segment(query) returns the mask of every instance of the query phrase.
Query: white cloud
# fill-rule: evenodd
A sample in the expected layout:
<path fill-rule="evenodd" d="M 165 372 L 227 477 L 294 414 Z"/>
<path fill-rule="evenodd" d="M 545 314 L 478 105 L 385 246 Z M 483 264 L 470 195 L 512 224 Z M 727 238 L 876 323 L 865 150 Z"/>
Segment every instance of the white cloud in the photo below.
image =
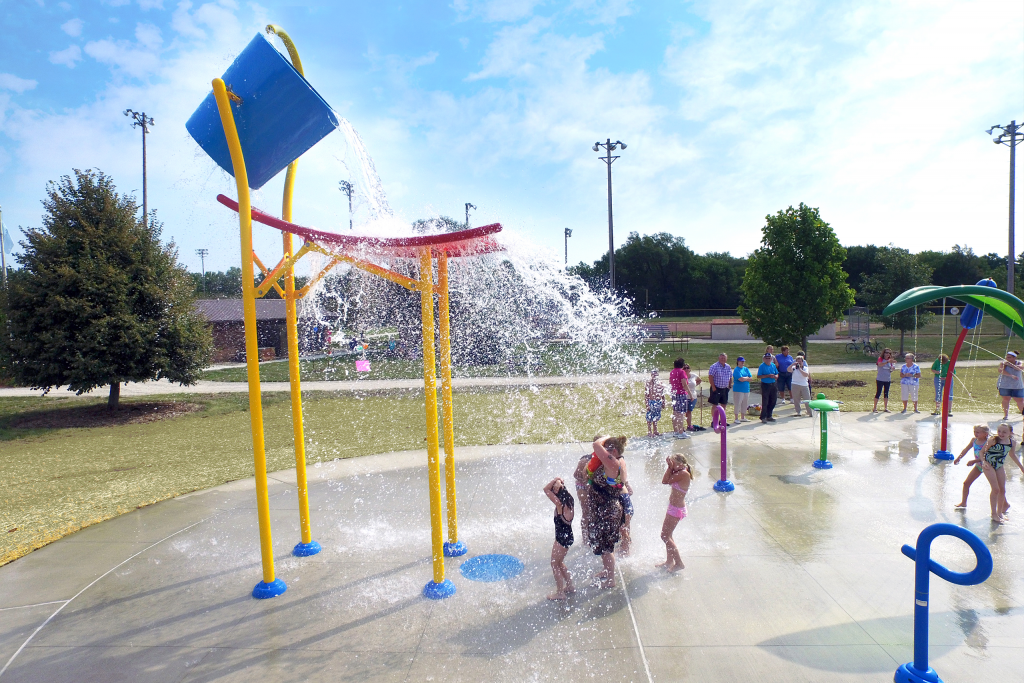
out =
<path fill-rule="evenodd" d="M 37 86 L 37 81 L 29 79 L 24 79 L 8 73 L 0 73 L 0 90 L 8 90 L 17 93 L 21 93 L 33 89 Z"/>
<path fill-rule="evenodd" d="M 473 17 L 477 17 L 488 22 L 515 22 L 531 16 L 536 5 L 542 4 L 542 0 L 456 0 L 452 4 L 452 8 L 458 13 L 463 20 Z"/>
<path fill-rule="evenodd" d="M 139 7 L 144 11 L 147 11 L 151 9 L 163 9 L 163 0 L 138 0 Z"/>
<path fill-rule="evenodd" d="M 137 43 L 121 40 L 106 39 L 87 43 L 85 47 L 85 53 L 102 63 L 109 64 L 125 74 L 139 79 L 159 70 L 160 64 L 159 50 L 162 43 L 160 31 L 155 25 L 139 23 L 135 32 Z"/>
<path fill-rule="evenodd" d="M 73 44 L 63 50 L 49 53 L 49 61 L 54 64 L 64 65 L 70 68 L 75 68 L 76 64 L 81 58 L 82 53 L 81 48 L 77 45 Z"/>
<path fill-rule="evenodd" d="M 84 24 L 83 20 L 79 18 L 74 18 L 61 25 L 60 27 L 68 36 L 76 37 L 81 35 Z"/>
<path fill-rule="evenodd" d="M 64 11 L 69 11 L 73 8 L 72 7 L 69 3 L 63 1 L 58 3 L 58 7 Z"/>

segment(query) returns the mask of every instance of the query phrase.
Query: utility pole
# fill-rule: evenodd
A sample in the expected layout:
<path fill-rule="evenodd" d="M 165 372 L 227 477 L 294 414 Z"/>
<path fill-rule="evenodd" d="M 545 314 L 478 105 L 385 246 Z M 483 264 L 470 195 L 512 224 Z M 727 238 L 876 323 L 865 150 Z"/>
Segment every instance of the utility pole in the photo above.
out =
<path fill-rule="evenodd" d="M 350 230 L 353 229 L 352 206 L 352 200 L 353 186 L 351 182 L 344 180 L 339 181 L 339 188 L 348 198 L 350 223 Z"/>
<path fill-rule="evenodd" d="M 611 142 L 609 137 L 605 143 L 596 142 L 593 147 L 593 151 L 598 151 L 602 148 L 606 150 L 606 155 L 598 158 L 606 163 L 607 167 L 608 218 L 609 240 L 609 262 L 610 288 L 614 293 L 615 287 L 614 252 L 613 223 L 612 192 L 612 172 L 611 168 L 612 164 L 620 156 L 614 156 L 610 153 L 618 148 L 624 150 L 628 146 L 620 141 Z"/>
<path fill-rule="evenodd" d="M 469 229 L 469 213 L 470 209 L 476 210 L 478 208 L 472 204 L 467 202 L 465 205 L 465 214 L 466 218 L 465 223 L 466 229 Z"/>
<path fill-rule="evenodd" d="M 202 272 L 203 290 L 204 296 L 206 293 L 205 266 L 205 256 L 209 254 L 209 250 L 204 248 L 200 248 L 202 249 L 197 249 L 195 253 L 200 256 L 201 260 L 202 268 Z"/>
<path fill-rule="evenodd" d="M 148 208 L 147 185 L 146 141 L 146 136 L 148 132 L 148 127 L 154 124 L 153 119 L 146 116 L 145 112 L 136 112 L 130 109 L 126 109 L 123 114 L 133 119 L 132 127 L 138 127 L 142 128 L 143 179 L 143 222 L 144 226 L 148 227 Z"/>
<path fill-rule="evenodd" d="M 7 268 L 6 264 L 7 236 L 7 232 L 3 225 L 2 216 L 2 207 L 0 207 L 0 268 L 2 268 L 2 281 L 3 287 L 6 291 L 7 285 Z"/>
<path fill-rule="evenodd" d="M 572 230 L 567 227 L 564 229 L 565 245 L 565 263 L 567 266 L 567 247 L 568 239 L 572 234 Z"/>
<path fill-rule="evenodd" d="M 1015 120 L 1006 125 L 994 125 L 985 132 L 991 135 L 995 129 L 1001 132 L 992 140 L 996 144 L 1003 144 L 1010 147 L 1009 201 L 1009 215 L 1008 224 L 1009 230 L 1008 251 L 1008 277 L 1006 290 L 1009 294 L 1014 294 L 1015 264 L 1016 257 L 1015 248 L 1015 228 L 1014 224 L 1015 202 L 1015 147 L 1024 137 L 1024 133 L 1020 132 L 1024 125 L 1018 125 Z"/>

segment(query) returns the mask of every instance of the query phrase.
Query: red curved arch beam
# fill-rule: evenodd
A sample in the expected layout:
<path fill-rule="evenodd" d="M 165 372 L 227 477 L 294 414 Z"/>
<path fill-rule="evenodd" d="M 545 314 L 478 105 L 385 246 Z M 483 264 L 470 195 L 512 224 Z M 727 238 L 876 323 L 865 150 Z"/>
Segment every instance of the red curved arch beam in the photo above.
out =
<path fill-rule="evenodd" d="M 344 250 L 366 253 L 375 253 L 403 257 L 417 257 L 421 248 L 428 246 L 439 252 L 443 251 L 452 257 L 467 256 L 502 251 L 502 247 L 491 237 L 502 230 L 501 224 L 497 223 L 452 233 L 404 238 L 383 238 L 343 235 L 300 226 L 275 217 L 253 208 L 251 212 L 252 220 L 277 229 L 297 235 L 306 241 L 338 247 Z M 220 203 L 237 212 L 239 203 L 220 193 L 216 198 Z"/>

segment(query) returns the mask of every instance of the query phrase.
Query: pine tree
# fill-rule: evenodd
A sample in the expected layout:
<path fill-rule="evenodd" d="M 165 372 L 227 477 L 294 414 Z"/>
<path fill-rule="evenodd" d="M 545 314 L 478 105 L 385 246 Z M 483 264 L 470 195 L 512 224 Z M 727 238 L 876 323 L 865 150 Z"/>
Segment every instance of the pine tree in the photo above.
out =
<path fill-rule="evenodd" d="M 137 215 L 139 207 L 131 197 L 118 194 L 111 178 L 100 171 L 75 169 L 73 175 L 48 184 L 42 228 L 29 228 L 23 251 L 17 258 L 22 267 L 10 280 L 8 311 L 10 335 L 7 341 L 12 373 L 22 384 L 48 389 L 64 385 L 80 394 L 105 385 L 110 385 L 108 405 L 112 410 L 118 407 L 120 384 L 165 378 L 183 385 L 194 384 L 211 356 L 212 342 L 209 330 L 195 308 L 192 282 L 187 271 L 176 263 L 176 248 L 160 244 L 161 227 L 152 211 L 147 227 Z"/>

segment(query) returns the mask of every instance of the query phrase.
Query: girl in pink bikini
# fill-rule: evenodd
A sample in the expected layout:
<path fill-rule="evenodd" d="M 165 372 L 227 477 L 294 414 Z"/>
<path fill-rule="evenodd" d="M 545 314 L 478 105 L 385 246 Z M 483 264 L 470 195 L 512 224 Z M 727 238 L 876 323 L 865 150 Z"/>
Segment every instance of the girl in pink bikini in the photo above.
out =
<path fill-rule="evenodd" d="M 671 486 L 670 498 L 662 529 L 661 538 L 666 545 L 667 558 L 665 562 L 657 565 L 673 572 L 683 569 L 684 565 L 672 536 L 679 521 L 687 516 L 685 497 L 690 485 L 692 474 L 690 466 L 683 454 L 673 454 L 666 459 L 667 467 L 662 483 Z"/>

